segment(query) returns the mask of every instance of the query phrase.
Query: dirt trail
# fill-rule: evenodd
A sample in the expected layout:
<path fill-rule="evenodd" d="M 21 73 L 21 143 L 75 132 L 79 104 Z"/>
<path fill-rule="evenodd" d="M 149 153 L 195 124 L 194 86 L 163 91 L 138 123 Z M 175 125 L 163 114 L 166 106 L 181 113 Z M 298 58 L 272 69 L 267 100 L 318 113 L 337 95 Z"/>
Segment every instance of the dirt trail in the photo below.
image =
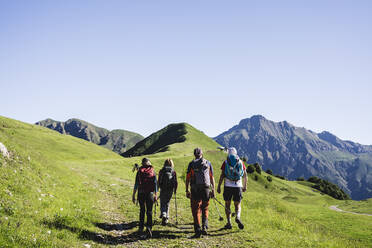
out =
<path fill-rule="evenodd" d="M 343 210 L 338 208 L 338 205 L 333 205 L 329 207 L 329 209 L 339 212 L 349 213 L 359 215 L 372 216 L 372 214 L 358 213 L 354 212 L 346 211 Z"/>

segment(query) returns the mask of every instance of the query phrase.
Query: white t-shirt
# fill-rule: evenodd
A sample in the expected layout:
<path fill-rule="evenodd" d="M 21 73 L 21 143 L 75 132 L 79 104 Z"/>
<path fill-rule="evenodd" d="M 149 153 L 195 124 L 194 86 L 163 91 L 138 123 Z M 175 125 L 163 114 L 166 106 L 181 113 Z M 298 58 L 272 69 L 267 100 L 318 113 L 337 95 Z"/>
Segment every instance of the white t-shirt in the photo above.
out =
<path fill-rule="evenodd" d="M 242 180 L 242 178 L 241 178 L 237 181 L 233 181 L 228 179 L 228 178 L 225 177 L 224 180 L 225 178 L 224 186 L 229 187 L 243 187 Z M 224 161 L 221 168 L 221 169 L 224 174 L 225 169 L 226 161 Z M 243 162 L 242 161 L 243 167 L 244 172 L 246 169 L 246 168 Z"/>

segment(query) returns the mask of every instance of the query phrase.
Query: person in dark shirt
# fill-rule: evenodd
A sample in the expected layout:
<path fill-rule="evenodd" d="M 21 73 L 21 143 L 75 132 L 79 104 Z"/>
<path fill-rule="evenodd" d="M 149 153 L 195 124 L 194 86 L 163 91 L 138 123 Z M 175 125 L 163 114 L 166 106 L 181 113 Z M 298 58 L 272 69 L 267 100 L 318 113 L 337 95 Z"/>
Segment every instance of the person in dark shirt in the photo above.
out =
<path fill-rule="evenodd" d="M 203 153 L 201 148 L 195 148 L 194 153 L 195 159 L 189 163 L 187 171 L 186 182 L 186 196 L 191 199 L 191 207 L 193 216 L 194 224 L 195 237 L 199 238 L 201 234 L 206 235 L 208 227 L 208 213 L 209 201 L 210 197 L 214 198 L 215 187 L 215 183 L 213 175 L 213 168 L 210 162 L 203 158 Z M 202 228 L 201 230 L 200 223 L 200 215 L 202 215 Z M 189 190 L 189 185 L 191 185 L 191 193 Z"/>
<path fill-rule="evenodd" d="M 165 160 L 163 168 L 159 171 L 158 189 L 159 187 L 160 189 L 160 205 L 161 213 L 160 218 L 162 218 L 162 225 L 166 225 L 168 223 L 169 217 L 169 209 L 170 201 L 172 197 L 173 193 L 176 194 L 178 184 L 176 172 L 174 169 L 174 165 L 173 161 L 169 158 Z"/>

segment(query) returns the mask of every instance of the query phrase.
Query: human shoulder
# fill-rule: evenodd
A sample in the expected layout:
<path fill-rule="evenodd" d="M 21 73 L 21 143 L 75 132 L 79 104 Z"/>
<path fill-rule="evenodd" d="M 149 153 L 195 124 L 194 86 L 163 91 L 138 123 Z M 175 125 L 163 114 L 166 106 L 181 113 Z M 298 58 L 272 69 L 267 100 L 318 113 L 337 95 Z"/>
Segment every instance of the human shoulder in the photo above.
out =
<path fill-rule="evenodd" d="M 226 160 L 222 163 L 221 170 L 224 170 L 226 165 Z"/>
<path fill-rule="evenodd" d="M 209 164 L 207 165 L 211 165 L 211 162 L 208 160 L 204 158 L 202 158 L 204 163 Z"/>

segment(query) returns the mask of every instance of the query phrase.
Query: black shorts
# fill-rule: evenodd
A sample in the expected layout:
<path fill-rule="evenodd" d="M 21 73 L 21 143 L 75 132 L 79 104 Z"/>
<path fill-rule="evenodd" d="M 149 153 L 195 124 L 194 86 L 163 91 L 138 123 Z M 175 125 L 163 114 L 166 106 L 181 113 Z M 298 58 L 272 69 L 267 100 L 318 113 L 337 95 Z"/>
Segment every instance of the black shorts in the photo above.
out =
<path fill-rule="evenodd" d="M 226 187 L 225 185 L 223 196 L 225 201 L 231 201 L 232 198 L 234 202 L 240 202 L 242 199 L 243 198 L 242 193 L 242 188 L 240 187 Z"/>
<path fill-rule="evenodd" d="M 209 187 L 192 187 L 191 190 L 191 199 L 193 200 L 200 201 L 208 201 L 210 197 L 210 192 Z"/>

